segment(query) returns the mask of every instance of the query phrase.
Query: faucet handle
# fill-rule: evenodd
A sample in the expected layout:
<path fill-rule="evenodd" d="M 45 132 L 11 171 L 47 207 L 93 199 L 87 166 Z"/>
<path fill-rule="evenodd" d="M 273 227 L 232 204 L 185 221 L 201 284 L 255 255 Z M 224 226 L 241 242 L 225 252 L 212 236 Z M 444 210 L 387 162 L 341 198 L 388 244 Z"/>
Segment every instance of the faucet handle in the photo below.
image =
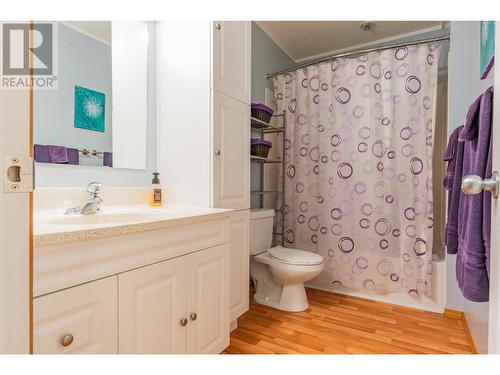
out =
<path fill-rule="evenodd" d="M 93 195 L 98 195 L 99 191 L 104 187 L 104 185 L 98 182 L 92 182 L 88 184 L 87 189 L 88 192 Z"/>

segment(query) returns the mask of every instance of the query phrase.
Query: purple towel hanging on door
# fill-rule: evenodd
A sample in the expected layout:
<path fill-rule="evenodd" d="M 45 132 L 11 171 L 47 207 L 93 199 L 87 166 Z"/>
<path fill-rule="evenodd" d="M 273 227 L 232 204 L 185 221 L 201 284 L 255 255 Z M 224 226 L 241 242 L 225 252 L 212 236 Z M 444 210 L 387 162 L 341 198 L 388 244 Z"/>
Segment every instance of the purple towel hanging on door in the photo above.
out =
<path fill-rule="evenodd" d="M 462 176 L 473 174 L 485 179 L 492 176 L 492 139 L 491 135 L 492 109 L 492 92 L 491 87 L 473 102 L 468 111 L 465 123 L 459 134 L 457 152 L 454 156 L 455 167 L 452 185 L 449 197 L 449 205 L 447 229 L 447 243 L 448 253 L 457 253 L 456 276 L 459 287 L 466 299 L 477 302 L 485 302 L 489 300 L 490 230 L 491 220 L 491 194 L 487 192 L 482 192 L 476 195 L 466 195 L 460 191 Z M 463 148 L 463 155 L 459 154 Z"/>

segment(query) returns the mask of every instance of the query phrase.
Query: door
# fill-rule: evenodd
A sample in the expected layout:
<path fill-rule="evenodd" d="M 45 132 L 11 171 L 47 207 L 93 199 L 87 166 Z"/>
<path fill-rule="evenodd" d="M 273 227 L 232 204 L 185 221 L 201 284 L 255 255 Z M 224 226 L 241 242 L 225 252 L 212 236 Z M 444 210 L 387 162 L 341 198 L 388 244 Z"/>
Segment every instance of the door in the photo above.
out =
<path fill-rule="evenodd" d="M 244 313 L 249 310 L 249 263 L 250 221 L 250 214 L 249 210 L 232 212 L 230 226 L 230 242 L 231 246 L 230 253 L 230 321 L 232 322 Z"/>
<path fill-rule="evenodd" d="M 31 352 L 30 311 L 32 285 L 30 271 L 31 258 L 30 253 L 31 240 L 30 215 L 30 192 L 13 192 L 8 188 L 4 187 L 4 173 L 2 173 L 2 181 L 0 185 L 0 314 L 0 354 L 15 353 L 27 353 Z M 30 90 L 0 88 L 0 168 L 3 172 L 5 167 L 9 164 L 10 156 L 14 156 L 20 160 L 29 158 L 31 154 Z M 0 49 L 4 50 L 2 39 L 0 37 Z M 4 24 L 0 23 L 0 30 Z"/>
<path fill-rule="evenodd" d="M 117 276 L 110 277 L 39 297 L 34 300 L 34 354 L 117 354 Z"/>
<path fill-rule="evenodd" d="M 191 354 L 214 354 L 222 352 L 229 344 L 229 287 L 229 258 L 230 244 L 224 244 L 209 249 L 188 255 L 187 281 L 188 309 L 188 347 L 187 352 Z"/>
<path fill-rule="evenodd" d="M 500 323 L 499 319 L 500 309 L 500 221 L 500 204 L 499 199 L 492 199 L 492 206 L 490 264 L 490 291 L 489 314 L 489 325 L 488 352 L 491 354 L 500 354 Z M 495 73 L 494 78 L 494 89 L 495 93 L 493 97 L 494 104 L 492 129 L 493 135 L 493 150 L 492 167 L 493 171 L 500 171 L 500 95 L 496 95 L 500 92 L 500 74 L 491 70 L 490 74 Z M 495 21 L 495 40 L 500 41 L 500 23 Z M 495 55 L 499 57 L 500 47 L 499 43 L 495 43 Z"/>
<path fill-rule="evenodd" d="M 246 104 L 250 104 L 251 90 L 251 23 L 240 21 L 213 22 L 213 77 L 212 88 L 220 92 Z"/>
<path fill-rule="evenodd" d="M 186 257 L 180 257 L 120 274 L 118 278 L 119 288 L 119 353 L 154 354 L 169 354 L 174 353 L 181 354 L 186 352 L 186 328 L 187 321 L 181 322 L 186 316 Z"/>
<path fill-rule="evenodd" d="M 212 197 L 212 207 L 219 208 L 229 208 L 239 210 L 250 209 L 250 106 L 213 90 L 213 169 L 212 184 L 213 188 Z"/>

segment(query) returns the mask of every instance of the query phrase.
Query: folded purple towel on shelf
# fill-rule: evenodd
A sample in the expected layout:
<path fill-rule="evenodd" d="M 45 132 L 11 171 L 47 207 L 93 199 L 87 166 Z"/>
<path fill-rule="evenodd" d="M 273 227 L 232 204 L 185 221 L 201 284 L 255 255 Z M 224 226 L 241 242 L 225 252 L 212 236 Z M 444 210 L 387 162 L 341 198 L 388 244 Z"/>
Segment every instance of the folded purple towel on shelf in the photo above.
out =
<path fill-rule="evenodd" d="M 108 152 L 104 152 L 103 155 L 103 166 L 113 167 L 112 153 Z"/>
<path fill-rule="evenodd" d="M 47 163 L 51 163 L 51 160 L 49 150 L 47 145 L 43 145 L 35 144 L 34 147 L 34 158 L 36 162 Z"/>
<path fill-rule="evenodd" d="M 49 155 L 50 153 L 50 158 L 52 163 L 65 164 L 69 163 L 68 162 L 68 157 L 67 148 L 63 146 L 52 145 L 48 145 Z"/>
<path fill-rule="evenodd" d="M 79 165 L 79 150 L 74 148 L 67 148 L 68 162 L 68 164 L 73 165 Z"/>

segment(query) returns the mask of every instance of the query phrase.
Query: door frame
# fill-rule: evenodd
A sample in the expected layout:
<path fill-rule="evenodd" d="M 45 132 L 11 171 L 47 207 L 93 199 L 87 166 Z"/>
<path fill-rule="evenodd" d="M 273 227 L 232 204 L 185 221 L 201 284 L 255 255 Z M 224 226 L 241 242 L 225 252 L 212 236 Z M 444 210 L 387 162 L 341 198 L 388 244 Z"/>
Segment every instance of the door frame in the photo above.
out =
<path fill-rule="evenodd" d="M 32 308 L 33 272 L 33 243 L 32 239 L 33 227 L 33 193 L 7 193 L 0 187 L 0 333 L 0 354 L 25 354 L 32 353 L 33 312 Z M 14 155 L 24 158 L 33 157 L 33 91 L 31 87 L 27 89 L 18 89 L 14 90 L 0 89 L 0 163 L 3 171 L 5 155 Z M 32 62 L 30 57 L 30 76 L 32 76 Z M 31 27 L 29 43 L 33 42 Z M 3 175 L 1 185 L 3 187 Z"/>
<path fill-rule="evenodd" d="M 498 245 L 500 240 L 500 234 L 498 230 L 500 227 L 500 199 L 492 199 L 491 222 L 490 276 L 490 291 L 489 312 L 488 335 L 488 354 L 500 354 L 500 327 L 498 315 L 500 312 L 500 246 Z M 493 170 L 500 170 L 500 95 L 495 95 L 500 92 L 500 72 L 494 72 L 494 84 L 493 107 L 492 134 L 493 166 Z M 500 47 L 498 42 L 500 41 L 500 22 L 496 21 L 495 28 L 495 56 L 500 56 Z"/>

